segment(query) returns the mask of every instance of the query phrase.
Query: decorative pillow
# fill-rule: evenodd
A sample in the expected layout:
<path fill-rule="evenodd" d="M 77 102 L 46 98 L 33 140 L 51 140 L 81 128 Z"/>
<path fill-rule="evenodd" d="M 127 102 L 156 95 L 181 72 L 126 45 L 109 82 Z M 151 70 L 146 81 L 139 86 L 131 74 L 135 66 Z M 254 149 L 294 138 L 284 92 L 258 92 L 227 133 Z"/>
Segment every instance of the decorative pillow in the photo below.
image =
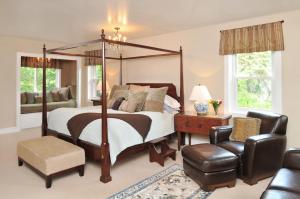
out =
<path fill-rule="evenodd" d="M 151 87 L 149 86 L 145 86 L 135 85 L 131 84 L 130 86 L 129 84 L 129 91 L 133 93 L 144 92 L 146 92 L 147 89 Z"/>
<path fill-rule="evenodd" d="M 174 109 L 175 109 L 179 110 L 181 105 L 180 104 L 177 100 L 168 95 L 166 95 L 164 100 L 164 104 Z"/>
<path fill-rule="evenodd" d="M 119 98 L 113 103 L 112 108 L 114 110 L 118 110 L 121 104 L 125 99 L 124 97 L 121 97 Z"/>
<path fill-rule="evenodd" d="M 43 99 L 42 96 L 35 96 L 35 102 L 36 104 L 40 104 L 43 103 Z"/>
<path fill-rule="evenodd" d="M 119 108 L 120 111 L 125 111 L 126 112 L 127 111 L 128 101 L 127 100 L 123 100 Z"/>
<path fill-rule="evenodd" d="M 53 100 L 51 92 L 47 92 L 46 95 L 47 102 L 53 102 Z"/>
<path fill-rule="evenodd" d="M 179 112 L 179 109 L 175 109 L 165 104 L 163 106 L 163 110 L 171 114 L 174 114 Z"/>
<path fill-rule="evenodd" d="M 231 139 L 235 141 L 245 142 L 247 138 L 251 136 L 258 135 L 260 130 L 261 120 L 257 118 L 243 117 L 234 117 L 233 120 L 233 131 L 231 134 Z"/>
<path fill-rule="evenodd" d="M 121 97 L 125 97 L 123 98 L 127 99 L 129 94 L 129 90 L 116 90 L 113 95 L 110 99 L 117 99 Z"/>
<path fill-rule="evenodd" d="M 63 87 L 59 89 L 58 88 L 58 92 L 60 97 L 60 101 L 68 101 L 69 100 L 69 96 L 70 88 L 68 87 Z"/>
<path fill-rule="evenodd" d="M 137 112 L 142 111 L 144 106 L 147 95 L 147 93 L 145 92 L 139 92 L 137 93 L 129 92 L 128 99 L 128 103 L 134 103 L 138 104 L 136 106 L 135 112 Z"/>
<path fill-rule="evenodd" d="M 60 100 L 60 95 L 58 91 L 54 92 L 51 92 L 53 102 L 59 102 Z"/>
<path fill-rule="evenodd" d="M 145 111 L 159 112 L 163 112 L 163 109 L 164 101 L 167 91 L 168 87 L 164 87 L 160 88 L 151 88 L 147 89 L 148 94 L 146 100 L 145 105 L 143 109 Z"/>
<path fill-rule="evenodd" d="M 26 104 L 27 100 L 26 95 L 26 93 L 21 93 L 21 104 Z"/>
<path fill-rule="evenodd" d="M 114 85 L 111 90 L 109 97 L 109 99 L 111 99 L 115 93 L 116 91 L 123 90 L 127 90 L 128 92 L 129 86 L 127 85 Z"/>
<path fill-rule="evenodd" d="M 116 100 L 115 98 L 111 98 L 113 99 L 109 99 L 107 102 L 107 108 L 111 109 Z"/>
<path fill-rule="evenodd" d="M 34 104 L 35 102 L 35 96 L 37 96 L 37 93 L 32 93 L 26 92 L 27 104 Z"/>
<path fill-rule="evenodd" d="M 121 111 L 123 111 L 131 113 L 135 112 L 137 105 L 137 103 L 133 101 L 130 102 L 126 100 L 124 100 L 120 106 L 119 109 Z"/>
<path fill-rule="evenodd" d="M 69 87 L 68 85 L 69 91 L 69 99 L 76 99 L 76 93 L 77 93 L 76 89 L 76 85 L 70 85 Z"/>

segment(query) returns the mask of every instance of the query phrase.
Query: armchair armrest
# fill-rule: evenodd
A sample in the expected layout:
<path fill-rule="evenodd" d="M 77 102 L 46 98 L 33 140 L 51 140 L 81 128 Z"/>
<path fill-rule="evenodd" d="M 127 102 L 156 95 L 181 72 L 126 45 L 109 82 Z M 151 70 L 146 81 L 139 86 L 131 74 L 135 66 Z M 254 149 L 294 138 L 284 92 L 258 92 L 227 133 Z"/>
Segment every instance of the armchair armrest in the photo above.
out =
<path fill-rule="evenodd" d="M 232 126 L 230 125 L 226 126 L 221 126 L 211 127 L 209 134 L 210 139 L 210 143 L 212 144 L 216 144 L 225 141 L 229 141 L 229 137 L 232 131 Z"/>
<path fill-rule="evenodd" d="M 300 148 L 296 149 L 297 148 L 293 148 L 288 150 L 287 150 L 285 154 L 283 163 L 283 167 L 292 169 L 296 169 L 300 170 Z"/>
<path fill-rule="evenodd" d="M 285 149 L 286 145 L 286 136 L 282 135 L 268 134 L 262 134 L 260 135 L 252 136 L 247 139 L 245 143 L 244 154 L 244 173 L 246 178 L 249 179 L 250 183 L 254 183 L 261 179 L 271 176 L 281 167 L 283 159 Z"/>

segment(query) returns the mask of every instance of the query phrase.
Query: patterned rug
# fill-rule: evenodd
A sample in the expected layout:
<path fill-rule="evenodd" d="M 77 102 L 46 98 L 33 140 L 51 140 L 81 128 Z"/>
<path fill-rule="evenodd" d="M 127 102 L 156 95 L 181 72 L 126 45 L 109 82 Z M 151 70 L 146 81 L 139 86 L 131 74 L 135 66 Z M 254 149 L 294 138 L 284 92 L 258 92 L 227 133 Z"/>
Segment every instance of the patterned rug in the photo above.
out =
<path fill-rule="evenodd" d="M 206 192 L 201 189 L 198 184 L 197 184 L 187 176 L 184 173 L 183 169 L 181 165 L 176 164 L 144 180 L 129 187 L 124 190 L 109 197 L 108 199 L 206 199 L 212 192 Z"/>

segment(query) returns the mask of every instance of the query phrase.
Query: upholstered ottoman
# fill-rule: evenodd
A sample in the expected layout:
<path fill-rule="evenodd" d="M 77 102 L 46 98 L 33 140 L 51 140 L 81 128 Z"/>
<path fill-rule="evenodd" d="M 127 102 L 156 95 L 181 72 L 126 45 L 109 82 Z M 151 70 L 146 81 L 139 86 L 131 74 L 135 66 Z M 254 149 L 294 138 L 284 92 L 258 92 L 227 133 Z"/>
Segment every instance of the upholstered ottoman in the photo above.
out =
<path fill-rule="evenodd" d="M 52 136 L 45 136 L 43 137 L 19 142 L 17 146 L 18 163 L 20 167 L 25 162 L 36 170 L 46 178 L 46 188 L 50 188 L 52 183 L 52 176 L 57 173 L 73 168 L 77 168 L 80 176 L 84 176 L 85 155 L 84 150 L 77 146 Z"/>
<path fill-rule="evenodd" d="M 184 172 L 190 177 L 197 183 L 198 183 L 203 190 L 207 191 L 211 191 L 218 187 L 222 187 L 226 186 L 229 187 L 233 187 L 236 181 L 236 177 L 237 157 L 232 153 L 215 145 L 207 144 L 197 144 L 199 145 L 185 146 L 182 150 L 183 162 Z"/>

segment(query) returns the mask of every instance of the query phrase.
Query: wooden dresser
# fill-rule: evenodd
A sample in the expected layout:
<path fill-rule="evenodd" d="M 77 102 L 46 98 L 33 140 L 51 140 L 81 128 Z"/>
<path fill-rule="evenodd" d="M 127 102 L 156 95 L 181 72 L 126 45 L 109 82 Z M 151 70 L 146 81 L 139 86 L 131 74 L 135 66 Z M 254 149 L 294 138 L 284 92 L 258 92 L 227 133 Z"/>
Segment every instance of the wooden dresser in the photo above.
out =
<path fill-rule="evenodd" d="M 198 115 L 195 113 L 190 113 L 184 112 L 186 113 L 180 113 L 175 115 L 175 129 L 178 135 L 178 150 L 180 150 L 182 136 L 181 133 L 188 133 L 189 135 L 189 144 L 191 144 L 191 135 L 194 134 L 205 136 L 209 136 L 209 131 L 211 127 L 216 126 L 228 125 L 229 124 L 229 120 L 231 117 L 231 115 L 208 115 L 202 116 Z"/>

